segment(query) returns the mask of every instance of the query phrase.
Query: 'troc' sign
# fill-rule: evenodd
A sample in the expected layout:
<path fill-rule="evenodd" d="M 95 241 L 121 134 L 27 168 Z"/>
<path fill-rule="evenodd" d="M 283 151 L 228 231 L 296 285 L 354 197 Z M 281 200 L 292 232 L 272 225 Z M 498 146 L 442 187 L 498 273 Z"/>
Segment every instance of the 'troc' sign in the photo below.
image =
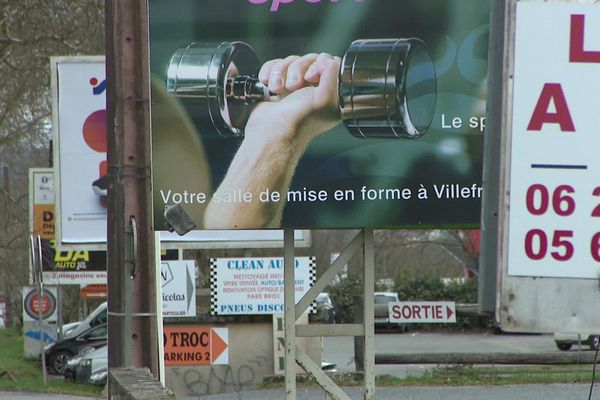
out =
<path fill-rule="evenodd" d="M 388 304 L 389 310 L 389 318 L 390 322 L 405 323 L 456 323 L 455 302 L 392 302 Z"/>
<path fill-rule="evenodd" d="M 228 340 L 228 328 L 222 328 L 196 327 L 190 326 L 165 326 L 163 335 L 164 343 L 164 360 L 166 366 L 197 365 L 226 365 L 229 363 Z"/>

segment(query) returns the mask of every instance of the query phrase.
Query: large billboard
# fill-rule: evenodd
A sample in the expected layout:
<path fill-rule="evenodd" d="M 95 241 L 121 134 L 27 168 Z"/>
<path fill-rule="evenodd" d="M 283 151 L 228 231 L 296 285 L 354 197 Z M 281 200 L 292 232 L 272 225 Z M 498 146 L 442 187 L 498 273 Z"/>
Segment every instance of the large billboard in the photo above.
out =
<path fill-rule="evenodd" d="M 600 185 L 598 180 L 600 165 L 596 150 L 600 147 L 599 97 L 600 51 L 600 10 L 595 1 L 547 2 L 512 0 L 506 3 L 506 37 L 510 38 L 503 57 L 507 90 L 503 97 L 503 120 L 506 124 L 501 133 L 502 174 L 499 203 L 499 288 L 496 314 L 503 330 L 531 332 L 565 332 L 576 333 L 597 331 L 600 321 L 597 309 L 598 278 L 600 269 Z"/>
<path fill-rule="evenodd" d="M 56 223 L 57 235 L 61 243 L 85 244 L 106 242 L 107 202 L 106 198 L 108 165 L 106 159 L 107 146 L 106 135 L 106 86 L 104 57 L 53 57 L 51 63 L 53 98 L 54 164 L 57 170 L 56 181 Z"/>
<path fill-rule="evenodd" d="M 580 95 L 590 90 L 590 79 L 600 73 L 600 41 L 596 40 L 599 32 L 600 14 L 599 7 L 567 4 L 547 6 L 520 2 L 517 6 L 518 18 L 516 22 L 515 64 L 511 148 L 510 194 L 512 198 L 509 217 L 508 270 L 509 275 L 579 278 L 597 279 L 600 265 L 600 185 L 598 181 L 600 162 L 596 149 L 600 148 L 600 139 L 597 112 L 600 107 L 600 96 Z M 529 26 L 540 12 L 545 14 L 544 24 L 537 24 L 534 35 Z M 539 48 L 540 52 L 531 53 L 531 47 Z M 541 70 L 541 65 L 553 65 Z"/>
<path fill-rule="evenodd" d="M 275 0 L 177 0 L 169 2 L 149 0 L 150 50 L 152 81 L 152 123 L 154 228 L 165 229 L 164 208 L 180 204 L 201 229 L 443 227 L 478 226 L 480 217 L 482 147 L 485 118 L 485 91 L 490 1 L 448 0 L 279 1 Z"/>
<path fill-rule="evenodd" d="M 242 315 L 275 314 L 284 312 L 284 274 L 283 270 L 284 262 L 283 258 L 273 258 L 215 258 L 210 260 L 211 290 L 211 314 L 216 315 Z M 294 261 L 295 279 L 295 298 L 298 302 L 313 285 L 316 279 L 316 262 L 314 257 L 296 257 Z"/>

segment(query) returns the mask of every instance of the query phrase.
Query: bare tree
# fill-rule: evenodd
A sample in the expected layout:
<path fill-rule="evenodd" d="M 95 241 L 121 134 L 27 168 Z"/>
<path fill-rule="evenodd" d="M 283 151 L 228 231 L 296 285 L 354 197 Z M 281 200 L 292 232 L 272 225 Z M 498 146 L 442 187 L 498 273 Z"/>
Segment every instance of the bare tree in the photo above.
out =
<path fill-rule="evenodd" d="M 52 135 L 50 85 L 50 66 L 49 61 L 51 56 L 104 54 L 104 2 L 100 0 L 0 0 L 0 74 L 2 81 L 0 88 L 0 173 L 0 213 L 3 222 L 0 226 L 0 291 L 7 295 L 10 316 L 19 316 L 21 307 L 20 287 L 28 283 L 29 258 L 28 253 L 29 219 L 28 210 L 28 168 L 49 166 L 51 157 L 49 149 Z"/>

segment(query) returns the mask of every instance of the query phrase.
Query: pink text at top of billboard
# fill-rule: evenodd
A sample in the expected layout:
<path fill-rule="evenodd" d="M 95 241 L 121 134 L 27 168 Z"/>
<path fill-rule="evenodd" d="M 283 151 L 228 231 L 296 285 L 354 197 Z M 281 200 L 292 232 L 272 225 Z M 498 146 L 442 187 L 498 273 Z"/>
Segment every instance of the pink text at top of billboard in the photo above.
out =
<path fill-rule="evenodd" d="M 297 0 L 248 0 L 251 3 L 255 5 L 261 5 L 267 3 L 271 1 L 270 12 L 278 12 L 280 4 L 288 4 L 293 2 Z M 314 4 L 328 1 L 332 3 L 337 3 L 339 0 L 302 0 L 307 3 Z M 361 2 L 364 0 L 353 0 L 356 2 Z M 297 1 L 303 1 L 299 0 Z"/>

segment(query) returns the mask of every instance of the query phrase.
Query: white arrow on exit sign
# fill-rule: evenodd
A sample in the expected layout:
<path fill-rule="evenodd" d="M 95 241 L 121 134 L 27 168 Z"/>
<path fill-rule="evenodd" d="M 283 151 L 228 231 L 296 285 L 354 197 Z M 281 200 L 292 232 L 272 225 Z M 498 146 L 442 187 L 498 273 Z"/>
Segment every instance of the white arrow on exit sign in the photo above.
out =
<path fill-rule="evenodd" d="M 455 302 L 443 301 L 439 302 L 392 302 L 388 304 L 390 322 L 405 323 L 456 323 L 456 319 Z"/>

